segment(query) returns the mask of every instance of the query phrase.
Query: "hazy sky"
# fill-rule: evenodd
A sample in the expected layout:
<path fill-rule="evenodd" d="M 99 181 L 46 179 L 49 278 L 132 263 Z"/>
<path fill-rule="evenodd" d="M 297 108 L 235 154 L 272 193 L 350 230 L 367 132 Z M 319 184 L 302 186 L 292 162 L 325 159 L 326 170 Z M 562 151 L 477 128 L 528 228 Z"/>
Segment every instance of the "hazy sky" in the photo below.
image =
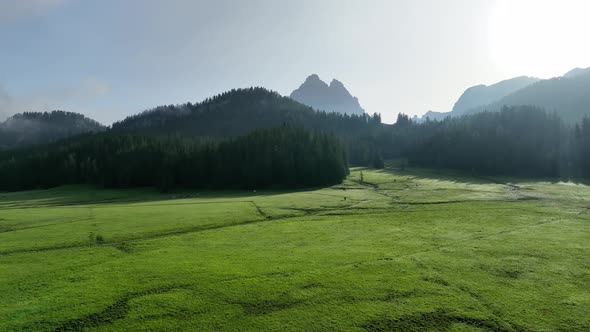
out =
<path fill-rule="evenodd" d="M 299 86 L 309 74 L 316 73 L 326 81 L 339 78 L 369 113 L 380 112 L 387 123 L 393 121 L 397 113 L 421 114 L 429 110 L 448 112 L 465 88 L 479 83 L 490 84 L 513 76 L 526 75 L 546 78 L 560 75 L 575 67 L 590 67 L 590 45 L 588 41 L 590 1 L 496 0 L 299 0 L 0 0 L 0 117 L 16 112 L 60 109 L 84 113 L 106 124 L 157 105 L 198 101 L 231 88 L 263 86 L 286 95 Z"/>

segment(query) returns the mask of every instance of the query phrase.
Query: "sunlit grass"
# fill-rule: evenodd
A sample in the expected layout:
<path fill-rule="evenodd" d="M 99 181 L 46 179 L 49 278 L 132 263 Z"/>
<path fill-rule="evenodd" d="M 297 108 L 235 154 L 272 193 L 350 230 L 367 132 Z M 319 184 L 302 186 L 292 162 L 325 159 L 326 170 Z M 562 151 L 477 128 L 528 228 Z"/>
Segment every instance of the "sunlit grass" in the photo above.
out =
<path fill-rule="evenodd" d="M 586 330 L 590 325 L 590 259 L 588 202 L 590 190 L 587 186 L 509 179 L 513 186 L 473 177 L 423 170 L 400 170 L 392 168 L 380 171 L 355 168 L 342 186 L 294 192 L 184 192 L 160 194 L 150 189 L 134 190 L 102 190 L 80 186 L 2 195 L 0 203 L 0 330 L 239 330 L 440 330 L 498 331 L 545 330 Z"/>

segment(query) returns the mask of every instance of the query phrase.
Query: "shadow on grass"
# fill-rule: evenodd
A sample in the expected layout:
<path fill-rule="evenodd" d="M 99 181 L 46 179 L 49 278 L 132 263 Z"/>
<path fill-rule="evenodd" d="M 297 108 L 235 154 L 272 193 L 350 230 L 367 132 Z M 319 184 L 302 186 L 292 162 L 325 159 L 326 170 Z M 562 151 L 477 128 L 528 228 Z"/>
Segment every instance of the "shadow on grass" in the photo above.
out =
<path fill-rule="evenodd" d="M 0 193 L 0 209 L 60 206 L 93 205 L 119 204 L 126 203 L 145 203 L 172 200 L 187 199 L 205 199 L 209 200 L 222 199 L 238 199 L 246 201 L 256 198 L 268 197 L 292 193 L 309 192 L 323 188 L 319 187 L 285 190 L 257 190 L 253 191 L 241 190 L 180 190 L 163 193 L 154 188 L 110 189 L 87 185 L 69 185 L 54 188 L 4 193 Z"/>
<path fill-rule="evenodd" d="M 180 190 L 164 193 L 152 188 L 114 189 L 108 189 L 86 185 L 70 185 L 47 189 L 4 193 L 0 193 L 0 209 L 58 206 L 95 205 L 101 205 L 131 203 L 143 203 L 172 200 L 188 199 L 225 200 L 238 199 L 244 201 L 250 201 L 256 198 L 268 197 L 294 193 L 301 193 L 314 191 L 327 187 L 317 187 L 293 189 L 245 190 Z M 385 169 L 378 170 L 360 167 L 351 168 L 351 172 L 364 171 L 388 174 L 400 178 L 423 180 L 445 181 L 450 183 L 479 185 L 488 184 L 499 184 L 508 186 L 514 189 L 520 189 L 516 184 L 526 182 L 568 183 L 590 185 L 590 179 L 535 178 L 517 177 L 489 176 L 454 170 L 444 169 L 433 169 L 410 167 L 402 167 L 394 163 L 388 163 Z M 380 184 L 366 181 L 362 184 L 378 189 Z M 341 184 L 331 188 L 347 189 L 345 185 Z M 359 182 L 349 178 L 347 179 L 354 183 Z M 213 203 L 204 201 L 203 203 Z"/>

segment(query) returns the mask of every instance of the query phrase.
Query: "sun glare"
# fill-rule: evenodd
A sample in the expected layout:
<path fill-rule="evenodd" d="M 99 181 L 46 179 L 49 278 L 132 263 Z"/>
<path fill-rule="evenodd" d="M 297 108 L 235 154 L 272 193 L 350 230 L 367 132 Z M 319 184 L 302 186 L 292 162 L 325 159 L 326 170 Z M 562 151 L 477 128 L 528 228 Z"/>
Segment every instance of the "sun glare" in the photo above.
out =
<path fill-rule="evenodd" d="M 492 54 L 498 67 L 508 75 L 522 75 L 537 76 L 543 78 L 558 76 L 575 67 L 590 67 L 590 43 L 587 38 L 590 31 L 590 21 L 588 17 L 590 10 L 590 1 L 584 0 L 575 1 L 571 0 L 554 1 L 544 0 L 500 0 L 490 18 L 490 37 Z"/>

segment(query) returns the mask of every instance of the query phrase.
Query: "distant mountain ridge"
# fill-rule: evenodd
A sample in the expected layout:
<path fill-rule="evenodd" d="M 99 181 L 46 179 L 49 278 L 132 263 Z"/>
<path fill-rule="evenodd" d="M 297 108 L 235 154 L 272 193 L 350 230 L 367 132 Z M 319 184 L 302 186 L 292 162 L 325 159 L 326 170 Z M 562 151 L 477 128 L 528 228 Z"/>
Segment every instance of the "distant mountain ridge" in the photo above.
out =
<path fill-rule="evenodd" d="M 590 71 L 584 72 L 579 72 L 574 75 L 564 76 L 540 81 L 517 91 L 488 105 L 471 109 L 465 114 L 471 114 L 486 111 L 498 111 L 504 106 L 510 106 L 529 105 L 542 108 L 549 112 L 554 112 L 568 124 L 572 124 L 580 122 L 585 117 L 590 116 Z"/>
<path fill-rule="evenodd" d="M 329 85 L 320 79 L 317 74 L 311 74 L 300 87 L 292 92 L 290 96 L 293 99 L 301 103 L 309 106 L 317 110 L 329 112 L 336 112 L 344 114 L 351 114 L 362 115 L 365 111 L 360 105 L 358 98 L 351 95 L 342 82 L 333 79 Z"/>
<path fill-rule="evenodd" d="M 27 112 L 14 115 L 10 117 L 5 121 L 0 124 L 0 149 L 12 148 L 23 145 L 42 144 L 49 143 L 61 139 L 85 133 L 105 131 L 106 127 L 96 121 L 77 113 L 60 111 L 54 111 L 50 112 Z"/>
<path fill-rule="evenodd" d="M 502 81 L 489 86 L 483 85 L 479 85 L 468 88 L 457 101 L 454 106 L 452 112 L 457 115 L 461 115 L 473 108 L 486 105 L 491 103 L 523 88 L 539 81 L 540 79 L 532 77 L 522 76 Z"/>
<path fill-rule="evenodd" d="M 590 74 L 590 68 L 577 68 L 570 70 L 570 71 L 563 75 L 563 77 L 567 78 L 571 78 L 583 75 Z"/>
<path fill-rule="evenodd" d="M 585 116 L 590 114 L 590 68 L 576 68 L 559 77 L 544 80 L 532 77 L 523 76 L 499 82 L 489 86 L 479 85 L 468 88 L 457 101 L 451 112 L 435 112 L 429 111 L 422 116 L 422 120 L 428 119 L 433 120 L 441 120 L 447 117 L 454 117 L 486 111 L 498 111 L 504 106 L 512 106 L 529 105 L 539 107 L 551 112 L 556 111 L 558 115 L 568 123 L 578 122 Z"/>

